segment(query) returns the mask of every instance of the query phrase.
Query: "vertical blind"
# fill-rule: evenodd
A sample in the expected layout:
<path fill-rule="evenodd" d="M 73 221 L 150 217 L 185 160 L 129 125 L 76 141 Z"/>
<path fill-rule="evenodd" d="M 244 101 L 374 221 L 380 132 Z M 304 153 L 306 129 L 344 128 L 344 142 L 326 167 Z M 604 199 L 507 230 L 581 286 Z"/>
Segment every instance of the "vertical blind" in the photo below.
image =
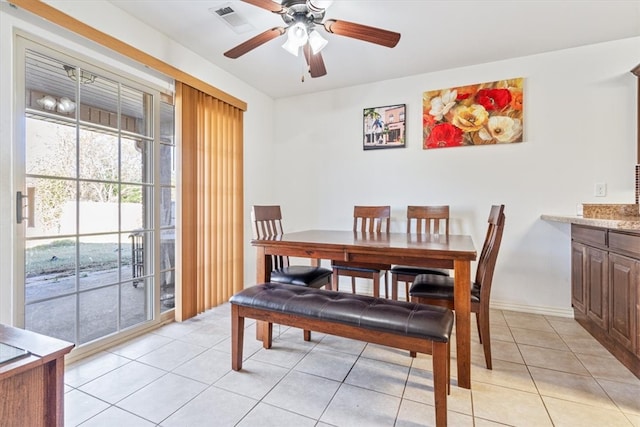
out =
<path fill-rule="evenodd" d="M 176 320 L 184 320 L 228 300 L 236 292 L 243 289 L 243 111 L 186 84 L 176 82 L 176 92 L 177 128 L 181 138 L 182 166 L 181 184 L 182 212 L 180 229 L 182 244 L 179 250 L 181 281 L 182 286 L 176 290 Z"/>

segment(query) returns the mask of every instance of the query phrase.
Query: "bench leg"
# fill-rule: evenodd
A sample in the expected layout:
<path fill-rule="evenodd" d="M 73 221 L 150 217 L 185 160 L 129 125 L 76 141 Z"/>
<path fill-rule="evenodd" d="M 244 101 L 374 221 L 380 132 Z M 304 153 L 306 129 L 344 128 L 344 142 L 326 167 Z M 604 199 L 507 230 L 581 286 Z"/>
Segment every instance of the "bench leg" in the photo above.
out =
<path fill-rule="evenodd" d="M 432 350 L 433 370 L 434 393 L 436 420 L 436 426 L 441 427 L 447 426 L 447 394 L 448 386 L 447 382 L 448 374 L 448 365 L 447 356 L 449 352 L 448 349 L 448 343 L 433 342 L 433 352 Z"/>
<path fill-rule="evenodd" d="M 303 331 L 304 341 L 310 341 L 311 339 L 311 331 L 307 330 L 305 330 Z"/>
<path fill-rule="evenodd" d="M 231 308 L 232 322 L 231 344 L 232 360 L 232 368 L 235 372 L 242 368 L 243 354 L 244 320 L 244 317 L 239 317 L 239 309 L 237 305 L 232 304 Z"/>
<path fill-rule="evenodd" d="M 262 321 L 257 321 L 256 319 L 256 340 L 258 341 L 262 341 Z"/>
<path fill-rule="evenodd" d="M 261 328 L 261 333 L 263 345 L 263 348 L 268 349 L 272 348 L 273 328 L 273 324 L 270 322 L 260 322 L 257 327 Z"/>

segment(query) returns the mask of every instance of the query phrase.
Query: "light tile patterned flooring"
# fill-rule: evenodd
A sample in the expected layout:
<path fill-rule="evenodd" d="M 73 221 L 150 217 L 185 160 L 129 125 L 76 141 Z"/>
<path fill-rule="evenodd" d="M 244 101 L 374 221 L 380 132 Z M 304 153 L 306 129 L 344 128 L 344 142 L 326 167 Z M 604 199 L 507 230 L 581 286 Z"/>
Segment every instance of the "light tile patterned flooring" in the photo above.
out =
<path fill-rule="evenodd" d="M 274 327 L 274 346 L 265 351 L 255 339 L 255 323 L 246 324 L 243 371 L 235 372 L 230 370 L 230 305 L 225 304 L 186 322 L 166 325 L 150 333 L 68 366 L 65 375 L 65 425 L 134 427 L 139 426 L 191 427 L 198 426 L 419 426 L 434 425 L 431 360 L 426 354 L 412 360 L 406 352 L 346 339 L 314 333 L 311 342 L 304 342 L 299 329 Z M 491 322 L 494 370 L 485 369 L 482 348 L 472 327 L 472 391 L 456 387 L 455 359 L 452 363 L 453 375 L 448 418 L 450 426 L 640 426 L 640 382 L 572 319 L 493 310 Z"/>

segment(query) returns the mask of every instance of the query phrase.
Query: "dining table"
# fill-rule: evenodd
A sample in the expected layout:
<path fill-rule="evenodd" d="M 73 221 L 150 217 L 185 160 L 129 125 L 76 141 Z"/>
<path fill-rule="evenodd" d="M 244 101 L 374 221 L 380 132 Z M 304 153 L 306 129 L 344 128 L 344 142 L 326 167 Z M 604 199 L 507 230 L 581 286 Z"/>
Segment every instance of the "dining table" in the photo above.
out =
<path fill-rule="evenodd" d="M 272 267 L 271 256 L 276 255 L 311 259 L 316 266 L 323 260 L 406 265 L 420 267 L 445 268 L 454 269 L 454 304 L 456 335 L 456 347 L 458 386 L 471 389 L 470 349 L 471 287 L 471 263 L 478 257 L 470 235 L 441 234 L 384 233 L 335 230 L 307 230 L 280 234 L 252 240 L 251 244 L 257 249 L 257 268 L 256 275 L 257 283 L 269 283 Z"/>

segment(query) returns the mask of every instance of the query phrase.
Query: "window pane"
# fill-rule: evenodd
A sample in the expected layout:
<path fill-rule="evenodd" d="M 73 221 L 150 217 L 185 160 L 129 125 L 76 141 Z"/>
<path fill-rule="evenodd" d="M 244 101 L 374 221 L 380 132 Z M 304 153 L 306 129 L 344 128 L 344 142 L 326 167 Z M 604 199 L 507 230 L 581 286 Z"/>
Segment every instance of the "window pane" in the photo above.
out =
<path fill-rule="evenodd" d="M 75 127 L 59 123 L 54 123 L 28 117 L 26 121 L 26 131 L 29 142 L 26 146 L 26 174 L 46 175 L 56 177 L 75 178 L 77 173 L 76 168 L 76 134 Z"/>
<path fill-rule="evenodd" d="M 76 244 L 74 239 L 62 239 L 58 240 L 32 240 L 26 242 L 25 255 L 25 302 L 29 303 L 75 292 L 76 288 Z"/>
<path fill-rule="evenodd" d="M 160 184 L 165 185 L 170 185 L 175 186 L 176 181 L 175 160 L 175 147 L 171 145 L 164 144 L 160 144 Z"/>
<path fill-rule="evenodd" d="M 119 228 L 118 202 L 119 198 L 118 183 L 91 182 L 80 182 L 79 223 L 79 234 L 91 234 L 105 232 L 116 232 Z"/>
<path fill-rule="evenodd" d="M 169 187 L 161 187 L 160 192 L 160 226 L 162 227 L 175 226 L 175 203 L 176 199 L 175 188 Z"/>
<path fill-rule="evenodd" d="M 125 328 L 151 319 L 151 314 L 147 304 L 147 293 L 144 289 L 151 289 L 153 282 L 152 278 L 147 278 L 140 282 L 134 287 L 131 282 L 126 282 L 121 284 L 121 328 Z"/>
<path fill-rule="evenodd" d="M 117 331 L 118 317 L 118 295 L 119 287 L 115 285 L 110 287 L 84 292 L 79 294 L 79 339 L 80 343 L 85 343 L 108 335 Z"/>
<path fill-rule="evenodd" d="M 34 200 L 23 199 L 23 217 L 27 217 L 31 214 L 27 205 L 32 204 L 33 227 L 25 228 L 27 237 L 50 236 L 72 234 L 76 233 L 76 190 L 74 181 L 61 180 L 44 178 L 26 178 L 27 196 L 31 191 Z"/>
<path fill-rule="evenodd" d="M 98 287 L 112 283 L 117 283 L 119 279 L 119 270 L 118 266 L 120 245 L 119 247 L 118 234 L 110 234 L 108 235 L 92 236 L 80 237 L 79 242 L 79 285 L 81 290 Z"/>
<path fill-rule="evenodd" d="M 71 342 L 75 342 L 76 318 L 76 294 L 64 297 L 28 305 L 25 308 L 25 328 L 32 331 Z"/>
<path fill-rule="evenodd" d="M 153 182 L 152 177 L 148 170 L 150 165 L 144 160 L 152 158 L 151 153 L 147 153 L 150 149 L 152 141 L 138 140 L 123 138 L 121 146 L 122 148 L 121 167 L 122 181 L 136 183 L 149 183 Z"/>
<path fill-rule="evenodd" d="M 122 130 L 128 132 L 146 136 L 152 136 L 152 129 L 151 122 L 153 97 L 151 95 L 124 85 L 123 84 L 121 96 Z"/>
<path fill-rule="evenodd" d="M 145 206 L 151 206 L 151 188 L 146 186 L 138 185 L 121 185 L 121 202 L 122 230 L 134 230 L 150 228 L 152 225 L 147 223 L 145 219 Z"/>
<path fill-rule="evenodd" d="M 122 234 L 121 239 L 122 269 L 121 268 L 122 281 L 132 280 L 134 288 L 143 283 L 143 277 L 150 275 L 153 267 L 152 262 L 151 252 L 153 248 L 153 233 L 140 230 L 131 232 L 128 235 Z"/>
<path fill-rule="evenodd" d="M 96 75 L 85 70 L 78 68 L 78 73 L 83 74 L 89 78 L 92 76 L 96 77 L 93 82 L 80 85 L 80 120 L 88 124 L 95 124 L 116 130 L 118 129 L 118 117 L 117 113 L 118 101 L 118 91 L 119 87 L 118 83 L 100 75 Z"/>
<path fill-rule="evenodd" d="M 161 143 L 174 145 L 175 143 L 174 134 L 175 136 L 174 128 L 175 118 L 174 106 L 165 102 L 160 101 L 160 141 Z"/>
<path fill-rule="evenodd" d="M 118 169 L 118 138 L 114 135 L 85 128 L 80 130 L 79 151 L 79 164 L 80 178 L 109 181 L 116 182 L 119 176 Z"/>

